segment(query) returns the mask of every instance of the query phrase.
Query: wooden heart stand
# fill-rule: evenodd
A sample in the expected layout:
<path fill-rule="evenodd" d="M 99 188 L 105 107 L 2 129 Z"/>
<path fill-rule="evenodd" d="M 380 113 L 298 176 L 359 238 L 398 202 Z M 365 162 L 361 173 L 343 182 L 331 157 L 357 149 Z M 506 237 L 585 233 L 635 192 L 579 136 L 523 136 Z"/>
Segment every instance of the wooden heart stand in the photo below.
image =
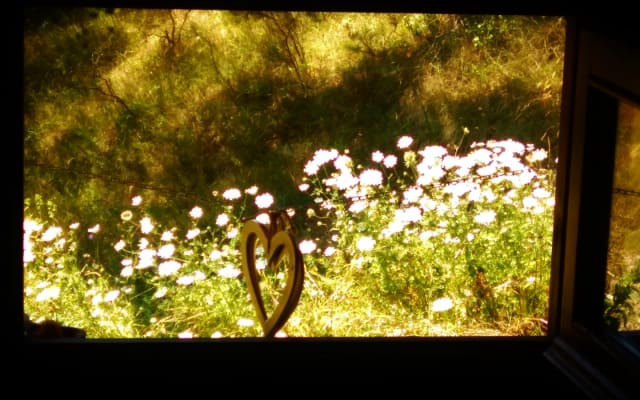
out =
<path fill-rule="evenodd" d="M 290 221 L 286 212 L 271 212 L 270 217 L 270 224 L 266 226 L 254 220 L 247 221 L 242 230 L 240 240 L 243 272 L 252 301 L 256 309 L 258 318 L 262 326 L 265 337 L 273 337 L 285 324 L 297 305 L 303 288 L 304 278 L 304 265 L 302 255 L 298 248 L 290 227 Z M 256 267 L 256 250 L 259 245 L 263 246 L 267 260 L 266 268 L 276 271 L 279 265 L 286 262 L 287 268 L 285 286 L 279 297 L 275 308 L 272 314 L 268 316 L 264 306 L 264 302 L 259 284 L 259 273 Z"/>

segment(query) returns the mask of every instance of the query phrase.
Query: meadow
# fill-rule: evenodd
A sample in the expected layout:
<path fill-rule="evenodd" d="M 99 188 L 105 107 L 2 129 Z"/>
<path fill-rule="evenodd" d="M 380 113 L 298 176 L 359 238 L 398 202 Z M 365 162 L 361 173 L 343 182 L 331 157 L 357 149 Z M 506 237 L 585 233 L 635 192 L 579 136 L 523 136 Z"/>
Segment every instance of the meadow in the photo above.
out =
<path fill-rule="evenodd" d="M 255 12 L 197 10 L 77 9 L 43 10 L 36 8 L 25 11 L 24 62 L 24 307 L 33 320 L 52 319 L 87 330 L 88 338 L 146 337 L 203 338 L 263 336 L 240 269 L 239 234 L 248 219 L 266 223 L 269 211 L 287 212 L 305 267 L 304 287 L 296 308 L 278 336 L 395 336 L 542 335 L 546 332 L 565 22 L 557 17 L 482 15 Z M 260 275 L 266 306 L 272 312 L 287 274 L 261 267 Z"/>

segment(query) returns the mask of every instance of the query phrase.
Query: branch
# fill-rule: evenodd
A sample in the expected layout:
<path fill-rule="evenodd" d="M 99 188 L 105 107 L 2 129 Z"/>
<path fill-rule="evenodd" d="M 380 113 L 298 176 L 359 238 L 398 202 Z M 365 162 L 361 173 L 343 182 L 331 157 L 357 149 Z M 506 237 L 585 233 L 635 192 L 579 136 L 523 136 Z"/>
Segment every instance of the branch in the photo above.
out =
<path fill-rule="evenodd" d="M 122 98 L 115 94 L 115 92 L 109 79 L 99 76 L 98 78 L 106 85 L 107 91 L 99 87 L 90 88 L 97 91 L 103 95 L 112 99 L 124 107 L 127 112 L 131 115 L 135 117 L 135 113 L 133 112 Z"/>

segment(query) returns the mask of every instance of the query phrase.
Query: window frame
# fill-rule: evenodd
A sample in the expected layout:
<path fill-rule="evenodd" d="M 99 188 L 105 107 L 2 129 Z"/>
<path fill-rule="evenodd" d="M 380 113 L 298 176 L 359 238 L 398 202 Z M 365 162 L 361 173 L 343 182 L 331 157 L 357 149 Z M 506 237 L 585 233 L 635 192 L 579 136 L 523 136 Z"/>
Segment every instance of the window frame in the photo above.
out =
<path fill-rule="evenodd" d="M 606 398 L 624 398 L 638 393 L 637 382 L 640 377 L 640 348 L 637 343 L 637 334 L 615 334 L 606 328 L 604 321 L 604 298 L 611 200 L 618 114 L 618 101 L 624 99 L 640 105 L 640 80 L 637 75 L 640 65 L 637 39 L 633 40 L 633 30 L 614 29 L 612 18 L 597 22 L 589 18 L 578 19 L 573 40 L 575 52 L 572 70 L 564 81 L 570 94 L 566 103 L 561 154 L 565 157 L 563 175 L 557 183 L 562 192 L 556 205 L 558 236 L 556 258 L 554 268 L 557 284 L 555 298 L 556 325 L 551 347 L 545 353 L 546 357 L 569 377 L 595 396 Z"/>

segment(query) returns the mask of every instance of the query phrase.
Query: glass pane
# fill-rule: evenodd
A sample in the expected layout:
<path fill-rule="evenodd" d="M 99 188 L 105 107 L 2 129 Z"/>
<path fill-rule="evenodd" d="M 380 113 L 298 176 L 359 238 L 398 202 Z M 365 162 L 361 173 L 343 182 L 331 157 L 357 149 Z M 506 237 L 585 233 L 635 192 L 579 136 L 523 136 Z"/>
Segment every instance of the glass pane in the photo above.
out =
<path fill-rule="evenodd" d="M 203 338 L 263 336 L 264 330 L 256 311 L 261 299 L 265 315 L 289 317 L 277 336 L 423 336 L 542 335 L 546 333 L 565 27 L 562 17 L 479 15 L 332 13 L 127 9 L 34 9 L 26 10 L 24 41 L 24 194 L 24 309 L 35 322 L 50 319 L 87 330 L 87 337 L 140 337 Z M 304 263 L 304 277 L 295 275 L 297 259 L 286 236 L 277 236 L 279 230 L 292 234 Z M 276 249 L 264 245 L 272 238 Z"/>
<path fill-rule="evenodd" d="M 609 326 L 617 330 L 640 330 L 640 108 L 628 102 L 621 101 L 619 107 L 617 138 L 615 154 L 615 164 L 610 225 L 610 232 L 607 271 L 607 291 L 605 301 L 605 320 Z"/>

